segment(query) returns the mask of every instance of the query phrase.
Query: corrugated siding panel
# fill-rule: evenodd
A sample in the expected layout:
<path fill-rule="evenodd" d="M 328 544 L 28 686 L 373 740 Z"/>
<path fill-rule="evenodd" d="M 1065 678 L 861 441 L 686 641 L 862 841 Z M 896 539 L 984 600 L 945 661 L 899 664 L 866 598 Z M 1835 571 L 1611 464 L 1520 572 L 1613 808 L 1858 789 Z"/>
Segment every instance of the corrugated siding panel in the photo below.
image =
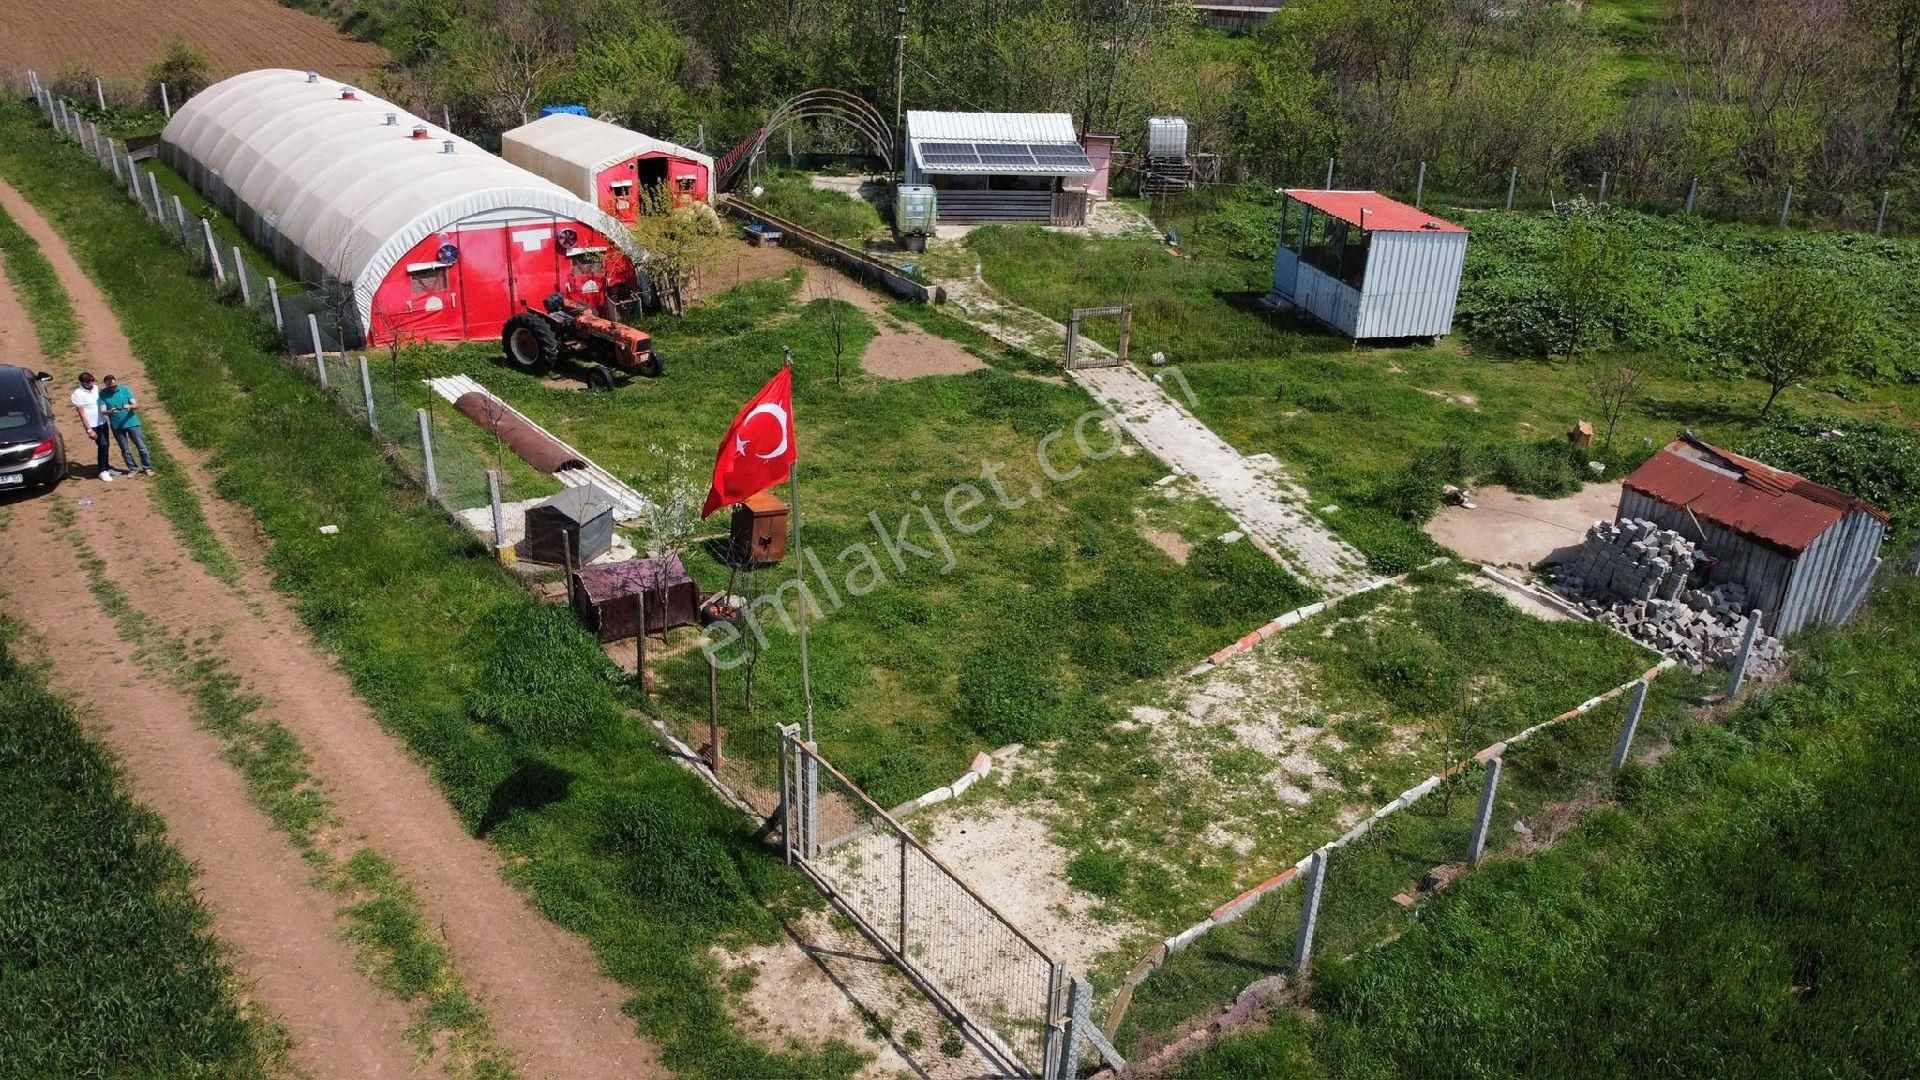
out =
<path fill-rule="evenodd" d="M 1309 264 L 1303 262 L 1298 264 L 1294 301 L 1300 307 L 1332 328 L 1353 337 L 1359 315 L 1359 292 Z"/>
<path fill-rule="evenodd" d="M 909 140 L 952 141 L 1078 143 L 1071 115 L 1066 113 L 1027 113 L 949 112 L 909 110 L 907 114 L 907 131 Z"/>
<path fill-rule="evenodd" d="M 1282 245 L 1276 251 L 1274 272 L 1272 278 L 1272 290 L 1281 297 L 1291 302 L 1296 292 L 1299 264 L 1299 258 L 1292 249 Z"/>
<path fill-rule="evenodd" d="M 1442 336 L 1449 333 L 1464 262 L 1466 233 L 1371 233 L 1371 248 L 1355 335 L 1360 339 Z"/>
<path fill-rule="evenodd" d="M 1771 631 L 1777 624 L 1795 572 L 1795 563 L 1772 550 L 1688 513 L 1685 509 L 1661 502 L 1643 493 L 1627 489 L 1622 494 L 1619 512 L 1622 517 L 1644 518 L 1702 544 L 1717 561 L 1709 577 L 1710 583 L 1737 582 L 1747 590 L 1749 606 L 1757 606 L 1766 613 L 1765 624 Z"/>

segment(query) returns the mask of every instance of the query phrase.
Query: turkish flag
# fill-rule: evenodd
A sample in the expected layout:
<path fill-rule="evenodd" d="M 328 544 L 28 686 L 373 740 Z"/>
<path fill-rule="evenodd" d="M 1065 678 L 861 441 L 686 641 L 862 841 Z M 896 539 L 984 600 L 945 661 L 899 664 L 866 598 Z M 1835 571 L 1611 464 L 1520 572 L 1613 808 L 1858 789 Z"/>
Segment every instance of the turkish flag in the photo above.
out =
<path fill-rule="evenodd" d="M 791 367 L 784 367 L 741 409 L 723 439 L 716 459 L 710 492 L 700 516 L 704 519 L 721 506 L 742 502 L 759 492 L 787 480 L 798 457 L 792 418 Z"/>

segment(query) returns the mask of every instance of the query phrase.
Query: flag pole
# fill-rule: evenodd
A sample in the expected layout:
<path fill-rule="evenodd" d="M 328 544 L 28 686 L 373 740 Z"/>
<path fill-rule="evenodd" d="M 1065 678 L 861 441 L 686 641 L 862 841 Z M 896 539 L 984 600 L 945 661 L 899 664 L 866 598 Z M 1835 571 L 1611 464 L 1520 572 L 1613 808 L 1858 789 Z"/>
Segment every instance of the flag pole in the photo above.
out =
<path fill-rule="evenodd" d="M 796 600 L 799 610 L 799 637 L 804 704 L 805 738 L 809 744 L 814 741 L 813 704 L 811 696 L 808 644 L 807 591 L 804 580 L 804 561 L 801 537 L 801 519 L 798 478 L 797 430 L 793 430 L 791 416 L 788 421 L 795 441 L 796 452 L 790 474 L 790 512 L 797 581 L 800 586 Z M 782 346 L 786 366 L 791 370 L 792 364 L 791 348 Z"/>

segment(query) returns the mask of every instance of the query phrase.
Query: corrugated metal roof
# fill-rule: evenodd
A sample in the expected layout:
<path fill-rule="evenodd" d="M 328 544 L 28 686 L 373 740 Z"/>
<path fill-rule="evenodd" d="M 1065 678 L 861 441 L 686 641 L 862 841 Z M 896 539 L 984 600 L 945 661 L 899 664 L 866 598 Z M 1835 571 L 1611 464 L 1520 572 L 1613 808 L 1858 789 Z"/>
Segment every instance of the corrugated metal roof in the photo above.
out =
<path fill-rule="evenodd" d="M 907 114 L 907 136 L 910 141 L 927 140 L 985 142 L 1020 142 L 1074 144 L 1078 142 L 1071 115 L 1066 113 L 1032 113 L 946 112 L 909 110 Z"/>
<path fill-rule="evenodd" d="M 1668 504 L 1687 509 L 1701 519 L 1796 555 L 1849 513 L 1858 509 L 1886 523 L 1888 515 L 1856 498 L 1793 474 L 1684 436 L 1663 448 L 1625 480 L 1626 487 Z"/>
<path fill-rule="evenodd" d="M 581 115 L 561 113 L 547 115 L 501 134 L 503 158 L 562 185 L 582 197 L 591 199 L 599 172 L 625 161 L 647 153 L 659 153 L 701 163 L 711 172 L 714 160 L 706 154 L 604 121 Z"/>
<path fill-rule="evenodd" d="M 1313 207 L 1339 220 L 1363 227 L 1369 232 L 1467 232 L 1460 226 L 1440 219 L 1422 210 L 1372 191 L 1342 191 L 1307 189 L 1287 189 L 1285 194 L 1297 201 Z"/>

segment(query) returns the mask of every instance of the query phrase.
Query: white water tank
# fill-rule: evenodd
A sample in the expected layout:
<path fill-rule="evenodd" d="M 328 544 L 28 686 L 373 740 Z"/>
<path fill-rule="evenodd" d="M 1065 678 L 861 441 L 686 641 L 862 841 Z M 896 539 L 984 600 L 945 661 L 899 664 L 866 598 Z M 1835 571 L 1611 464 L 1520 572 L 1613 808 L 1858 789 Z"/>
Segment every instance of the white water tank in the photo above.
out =
<path fill-rule="evenodd" d="M 1182 117 L 1155 117 L 1148 120 L 1148 148 L 1147 153 L 1150 158 L 1163 158 L 1184 159 L 1187 155 L 1187 121 Z"/>
<path fill-rule="evenodd" d="M 935 190 L 931 185 L 902 185 L 896 186 L 894 202 L 895 226 L 901 234 L 932 235 L 937 219 L 937 206 Z"/>

